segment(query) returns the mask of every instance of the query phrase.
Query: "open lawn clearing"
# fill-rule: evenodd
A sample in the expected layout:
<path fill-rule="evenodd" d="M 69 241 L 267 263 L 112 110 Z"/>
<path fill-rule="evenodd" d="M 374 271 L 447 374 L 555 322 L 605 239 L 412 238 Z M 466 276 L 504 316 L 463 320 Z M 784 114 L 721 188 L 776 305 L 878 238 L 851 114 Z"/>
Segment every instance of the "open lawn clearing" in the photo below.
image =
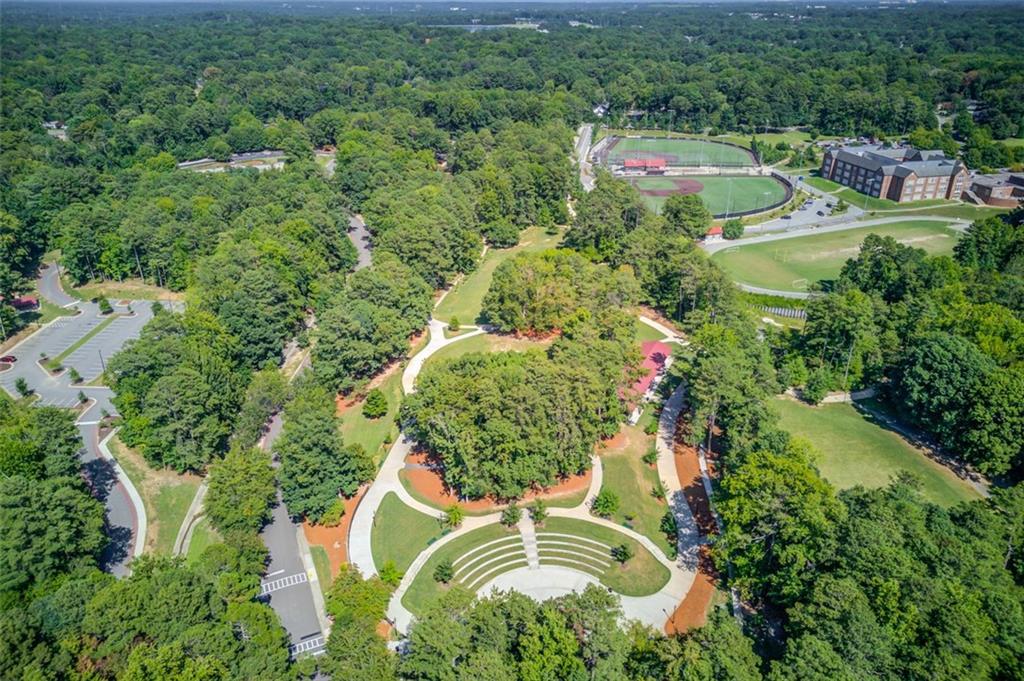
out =
<path fill-rule="evenodd" d="M 211 526 L 207 518 L 203 517 L 198 520 L 195 524 L 192 537 L 186 557 L 186 563 L 195 563 L 207 547 L 220 541 L 220 536 Z"/>
<path fill-rule="evenodd" d="M 450 587 L 434 581 L 433 574 L 438 565 L 447 560 L 455 564 L 460 558 L 487 543 L 512 537 L 520 537 L 517 528 L 509 529 L 499 524 L 492 524 L 466 533 L 441 547 L 427 560 L 410 585 L 402 599 L 403 605 L 416 615 L 420 615 Z M 507 542 L 509 548 L 507 555 L 510 562 L 518 560 L 521 555 L 525 563 L 525 553 L 521 543 Z M 506 570 L 491 573 L 492 577 Z M 511 565 L 508 569 L 513 569 L 521 565 Z M 497 546 L 505 546 L 506 542 L 500 542 Z M 493 566 L 498 569 L 498 563 Z"/>
<path fill-rule="evenodd" d="M 623 425 L 618 435 L 608 442 L 607 448 L 598 450 L 603 468 L 603 481 L 602 490 L 609 489 L 616 493 L 620 500 L 620 509 L 610 519 L 617 523 L 630 528 L 648 537 L 668 555 L 671 549 L 669 541 L 660 529 L 660 523 L 668 508 L 666 502 L 655 497 L 652 492 L 660 482 L 656 469 L 642 461 L 641 457 L 654 445 L 654 436 L 645 434 L 639 427 Z M 653 411 L 652 405 L 648 405 L 647 410 Z"/>
<path fill-rule="evenodd" d="M 475 325 L 481 313 L 482 301 L 488 290 L 495 271 L 501 263 L 519 253 L 541 251 L 557 247 L 562 237 L 561 232 L 553 235 L 538 227 L 531 227 L 521 232 L 518 246 L 506 249 L 489 249 L 477 269 L 464 277 L 446 296 L 434 312 L 434 318 L 448 322 L 455 316 L 461 325 Z"/>
<path fill-rule="evenodd" d="M 377 464 L 386 456 L 386 443 L 393 442 L 398 435 L 398 428 L 395 422 L 402 395 L 401 388 L 401 367 L 396 367 L 377 387 L 388 400 L 388 414 L 376 419 L 369 419 L 362 414 L 365 397 L 346 405 L 340 416 L 342 436 L 346 444 L 360 444 Z"/>
<path fill-rule="evenodd" d="M 736 281 L 750 285 L 776 290 L 793 291 L 806 290 L 814 281 L 836 279 L 845 261 L 857 256 L 860 245 L 869 234 L 894 237 L 901 243 L 923 249 L 932 255 L 947 255 L 952 253 L 959 234 L 942 221 L 930 220 L 908 220 L 904 222 L 816 234 L 747 245 L 742 244 L 716 252 L 712 257 Z"/>
<path fill-rule="evenodd" d="M 695 138 L 643 137 L 618 137 L 609 143 L 607 150 L 607 162 L 611 165 L 621 165 L 628 159 L 664 158 L 669 166 L 713 166 L 722 165 L 739 167 L 754 165 L 754 159 L 749 150 L 735 147 L 731 144 Z"/>
<path fill-rule="evenodd" d="M 914 208 L 936 207 L 957 205 L 957 202 L 944 199 L 930 199 L 915 201 L 898 202 L 866 195 L 848 187 L 844 187 L 834 194 L 849 204 L 866 211 L 883 211 Z"/>
<path fill-rule="evenodd" d="M 772 177 L 752 176 L 694 176 L 690 177 L 670 176 L 646 176 L 628 179 L 640 192 L 643 200 L 650 210 L 658 213 L 671 195 L 697 193 L 713 215 L 718 216 L 765 209 L 786 200 L 787 190 L 782 183 Z"/>
<path fill-rule="evenodd" d="M 1009 138 L 997 141 L 1011 148 L 1016 147 L 1024 147 L 1024 137 L 1019 138 Z"/>
<path fill-rule="evenodd" d="M 951 205 L 943 205 L 921 208 L 918 203 L 901 204 L 901 209 L 879 211 L 872 211 L 861 219 L 872 220 L 884 217 L 905 216 L 910 217 L 944 217 L 974 221 L 1002 214 L 1008 212 L 1006 208 L 1000 208 L 967 204 Z"/>
<path fill-rule="evenodd" d="M 804 178 L 805 183 L 821 191 L 831 193 L 841 190 L 843 186 L 833 181 L 821 177 L 813 176 L 809 176 Z"/>
<path fill-rule="evenodd" d="M 592 522 L 570 518 L 549 517 L 542 528 L 537 528 L 538 542 L 554 538 L 549 534 L 574 535 L 585 540 L 589 539 L 613 548 L 622 544 L 628 544 L 633 548 L 635 556 L 623 566 L 609 558 L 610 564 L 603 570 L 595 570 L 591 572 L 607 587 L 623 595 L 632 596 L 646 596 L 655 593 L 667 583 L 670 577 L 669 570 L 653 555 L 638 542 L 622 533 Z M 560 559 L 548 557 L 547 561 L 542 553 L 541 564 L 563 564 Z M 583 547 L 594 548 L 594 544 L 584 541 L 578 541 Z M 557 541 L 572 542 L 573 538 L 557 537 Z M 558 546 L 559 551 L 572 551 L 571 547 Z M 566 565 L 586 572 L 584 566 Z"/>
<path fill-rule="evenodd" d="M 70 295 L 85 300 L 90 300 L 101 297 L 105 297 L 113 301 L 125 299 L 130 300 L 160 300 L 179 301 L 184 300 L 184 293 L 172 291 L 155 285 L 149 284 L 138 278 L 129 278 L 119 282 L 115 281 L 92 282 L 76 287 L 67 276 L 62 276 L 62 283 L 65 291 Z"/>
<path fill-rule="evenodd" d="M 636 324 L 637 328 L 635 336 L 636 342 L 639 344 L 650 341 L 660 341 L 665 337 L 663 333 L 652 327 L 647 324 L 637 321 Z"/>
<path fill-rule="evenodd" d="M 323 546 L 315 545 L 310 545 L 310 551 L 321 589 L 325 595 L 330 588 L 333 582 L 333 576 L 328 555 L 326 550 Z"/>
<path fill-rule="evenodd" d="M 508 351 L 516 351 L 521 352 L 535 348 L 546 348 L 550 341 L 540 341 L 507 335 L 487 334 L 481 334 L 453 343 L 442 348 L 426 360 L 424 368 L 435 366 L 446 360 L 453 359 L 469 353 L 478 352 L 486 353 Z"/>
<path fill-rule="evenodd" d="M 818 465 L 824 477 L 841 489 L 860 484 L 871 488 L 885 486 L 899 470 L 905 470 L 917 475 L 923 482 L 922 493 L 929 501 L 948 507 L 961 501 L 977 499 L 979 495 L 969 483 L 960 479 L 950 470 L 929 458 L 899 435 L 873 422 L 870 414 L 862 413 L 852 404 L 830 404 L 813 407 L 786 396 L 774 400 L 782 419 L 779 425 L 794 435 L 808 439 L 821 456 Z"/>
<path fill-rule="evenodd" d="M 388 561 L 392 561 L 400 572 L 406 571 L 417 555 L 443 534 L 438 518 L 426 515 L 405 505 L 394 492 L 389 492 L 383 499 L 374 517 L 371 543 L 373 560 L 378 570 Z"/>
<path fill-rule="evenodd" d="M 152 469 L 138 452 L 126 446 L 117 436 L 109 440 L 110 451 L 124 470 L 142 498 L 147 517 L 147 533 L 144 546 L 146 552 L 172 556 L 177 534 L 201 481 L 200 477 L 192 474 L 180 475 L 168 469 Z M 193 546 L 196 539 L 193 534 Z"/>

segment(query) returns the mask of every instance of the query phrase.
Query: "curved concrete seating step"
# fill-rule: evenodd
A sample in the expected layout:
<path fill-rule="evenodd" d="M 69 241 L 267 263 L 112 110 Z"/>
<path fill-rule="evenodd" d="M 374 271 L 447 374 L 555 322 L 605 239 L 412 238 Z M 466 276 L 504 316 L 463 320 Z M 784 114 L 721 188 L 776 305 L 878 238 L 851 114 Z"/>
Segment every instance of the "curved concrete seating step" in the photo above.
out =
<path fill-rule="evenodd" d="M 527 560 L 526 554 L 521 544 L 518 549 L 508 551 L 479 563 L 475 563 L 470 569 L 457 578 L 464 583 L 471 583 L 475 581 L 477 577 L 496 565 L 511 559 L 518 559 Z"/>
<path fill-rule="evenodd" d="M 579 535 L 554 532 L 538 532 L 537 535 L 538 541 L 542 541 L 548 538 L 552 538 L 571 539 L 577 542 L 583 542 L 596 545 L 597 546 L 610 551 L 612 547 L 600 541 Z"/>
<path fill-rule="evenodd" d="M 577 543 L 565 541 L 558 541 L 550 540 L 538 542 L 538 549 L 543 551 L 543 549 L 576 552 L 604 560 L 610 559 L 611 551 Z"/>
<path fill-rule="evenodd" d="M 473 548 L 462 554 L 452 561 L 454 567 L 460 570 L 459 566 L 475 560 L 482 555 L 481 552 L 493 547 L 496 550 L 504 547 L 504 545 L 521 545 L 521 537 L 517 534 L 489 541 Z"/>
<path fill-rule="evenodd" d="M 585 563 L 569 559 L 550 559 L 543 562 L 541 566 L 548 567 L 556 567 L 569 568 L 593 576 L 599 580 L 604 573 L 604 569 L 595 567 Z"/>
<path fill-rule="evenodd" d="M 467 588 L 474 591 L 478 591 L 481 586 L 491 581 L 496 577 L 507 572 L 521 568 L 529 567 L 525 555 L 522 559 L 501 564 L 490 571 L 481 575 L 472 584 L 466 584 Z"/>
<path fill-rule="evenodd" d="M 545 564 L 545 559 L 577 559 L 583 562 L 587 562 L 607 568 L 612 564 L 611 558 L 600 558 L 568 550 L 549 549 L 547 550 L 541 550 L 539 555 L 541 564 Z"/>
<path fill-rule="evenodd" d="M 463 562 L 455 570 L 454 575 L 457 579 L 462 575 L 475 570 L 477 566 L 490 560 L 497 556 L 501 556 L 519 552 L 524 552 L 524 548 L 521 541 L 499 546 L 483 553 L 477 553 L 471 560 Z"/>

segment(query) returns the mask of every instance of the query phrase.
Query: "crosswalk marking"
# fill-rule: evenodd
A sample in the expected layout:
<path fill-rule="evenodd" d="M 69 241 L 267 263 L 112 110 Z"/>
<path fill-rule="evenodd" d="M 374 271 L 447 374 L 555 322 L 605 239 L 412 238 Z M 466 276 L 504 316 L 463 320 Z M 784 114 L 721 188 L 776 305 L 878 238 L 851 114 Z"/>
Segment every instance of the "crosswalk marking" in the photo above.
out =
<path fill-rule="evenodd" d="M 266 595 L 275 591 L 293 586 L 299 584 L 307 582 L 308 578 L 305 572 L 301 572 L 281 578 L 261 583 L 261 594 Z"/>
<path fill-rule="evenodd" d="M 325 642 L 324 636 L 320 635 L 308 640 L 289 646 L 289 652 L 292 658 L 302 653 L 312 651 L 312 655 L 319 655 L 325 652 L 324 648 Z"/>

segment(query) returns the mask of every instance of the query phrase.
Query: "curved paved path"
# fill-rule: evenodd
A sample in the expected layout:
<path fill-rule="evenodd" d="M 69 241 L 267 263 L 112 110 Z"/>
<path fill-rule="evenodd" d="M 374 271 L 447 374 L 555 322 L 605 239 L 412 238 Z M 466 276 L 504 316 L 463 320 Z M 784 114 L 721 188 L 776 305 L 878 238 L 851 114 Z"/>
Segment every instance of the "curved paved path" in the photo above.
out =
<path fill-rule="evenodd" d="M 549 508 L 549 516 L 571 518 L 597 524 L 622 533 L 638 542 L 669 570 L 670 577 L 659 591 L 647 597 L 620 596 L 624 615 L 660 630 L 689 590 L 695 578 L 701 538 L 679 483 L 672 442 L 683 400 L 683 390 L 680 386 L 665 404 L 660 417 L 657 441 L 658 469 L 678 525 L 678 559 L 671 560 L 646 536 L 608 520 L 592 516 L 588 509 L 603 484 L 603 468 L 599 457 L 593 457 L 593 472 L 590 487 L 583 503 L 573 508 Z M 372 485 L 356 509 L 349 535 L 349 559 L 366 578 L 375 574 L 371 542 L 374 517 L 385 495 L 392 491 L 410 507 L 431 516 L 439 516 L 440 510 L 412 499 L 397 476 L 413 444 L 402 436 L 393 446 Z M 500 575 L 486 583 L 477 593 L 486 593 L 492 588 L 513 589 L 541 600 L 574 591 L 596 581 L 591 575 L 567 567 L 533 564 Z M 390 600 L 387 615 L 399 632 L 407 632 L 415 616 L 401 603 L 405 593 L 432 555 L 452 541 L 472 531 L 501 521 L 499 512 L 467 517 L 461 527 L 440 538 L 416 556 Z M 444 339 L 445 324 L 431 319 L 429 344 L 409 364 L 403 374 L 403 388 L 408 394 L 414 390 L 415 379 L 427 358 L 445 345 L 484 332 L 478 329 L 451 339 Z M 667 341 L 685 342 L 666 326 L 641 316 L 641 321 L 665 334 Z M 533 533 L 531 521 L 526 529 L 521 521 L 520 531 L 527 546 Z"/>

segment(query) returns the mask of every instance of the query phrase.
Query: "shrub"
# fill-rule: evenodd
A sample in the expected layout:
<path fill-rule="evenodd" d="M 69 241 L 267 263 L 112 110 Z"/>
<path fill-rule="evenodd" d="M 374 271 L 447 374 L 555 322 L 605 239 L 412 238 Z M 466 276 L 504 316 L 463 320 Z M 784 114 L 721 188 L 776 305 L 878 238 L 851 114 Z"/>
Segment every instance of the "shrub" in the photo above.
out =
<path fill-rule="evenodd" d="M 452 529 L 456 529 L 462 525 L 465 515 L 463 509 L 457 504 L 453 504 L 444 509 L 444 515 L 442 522 L 445 527 Z"/>
<path fill-rule="evenodd" d="M 620 502 L 618 495 L 610 489 L 605 488 L 601 490 L 592 503 L 592 512 L 597 516 L 606 518 L 609 517 L 618 511 Z"/>
<path fill-rule="evenodd" d="M 88 398 L 83 391 L 79 390 L 78 393 L 77 397 L 80 403 L 84 404 L 84 403 L 88 401 Z"/>
<path fill-rule="evenodd" d="M 433 579 L 437 582 L 447 584 L 454 578 L 454 568 L 451 560 L 446 559 L 437 565 L 433 573 Z"/>
<path fill-rule="evenodd" d="M 649 421 L 644 427 L 645 434 L 649 435 L 653 435 L 657 433 L 659 425 L 657 417 Z"/>
<path fill-rule="evenodd" d="M 738 239 L 742 237 L 744 233 L 744 227 L 741 220 L 737 219 L 730 219 L 723 224 L 723 238 L 731 240 Z"/>
<path fill-rule="evenodd" d="M 403 575 L 392 560 L 387 560 L 380 569 L 379 574 L 381 581 L 390 586 L 397 586 L 401 581 Z"/>
<path fill-rule="evenodd" d="M 72 383 L 75 384 L 81 383 L 83 379 L 79 372 L 72 366 L 69 370 L 69 377 Z"/>
<path fill-rule="evenodd" d="M 345 514 L 344 501 L 339 498 L 331 504 L 321 517 L 320 524 L 331 527 L 337 526 L 341 521 Z"/>
<path fill-rule="evenodd" d="M 667 493 L 667 491 L 664 485 L 660 480 L 652 488 L 651 495 L 659 500 L 665 500 Z"/>
<path fill-rule="evenodd" d="M 531 516 L 531 518 L 536 525 L 543 525 L 548 515 L 545 502 L 541 499 L 537 499 L 533 504 L 529 511 Z"/>
<path fill-rule="evenodd" d="M 522 516 L 521 509 L 514 503 L 506 507 L 501 513 L 500 523 L 508 527 L 513 527 L 519 522 Z"/>
<path fill-rule="evenodd" d="M 642 461 L 646 464 L 652 466 L 656 465 L 658 458 L 658 454 L 657 450 L 656 445 L 652 444 L 648 450 L 642 457 Z"/>
<path fill-rule="evenodd" d="M 23 397 L 27 397 L 33 392 L 28 386 L 27 381 L 22 377 L 18 377 L 15 382 L 15 388 L 19 394 Z"/>
<path fill-rule="evenodd" d="M 367 395 L 362 408 L 362 413 L 366 418 L 373 419 L 377 419 L 386 415 L 388 411 L 388 403 L 386 398 L 381 390 L 374 388 Z"/>
<path fill-rule="evenodd" d="M 100 314 L 105 315 L 111 314 L 114 311 L 108 299 L 100 297 L 97 301 L 99 308 Z"/>
<path fill-rule="evenodd" d="M 452 316 L 448 325 L 449 331 L 454 332 L 458 332 L 460 329 L 460 324 L 459 320 L 456 316 Z"/>
<path fill-rule="evenodd" d="M 635 556 L 635 552 L 631 545 L 627 543 L 623 543 L 613 548 L 612 553 L 613 558 L 618 562 L 623 565 Z"/>

